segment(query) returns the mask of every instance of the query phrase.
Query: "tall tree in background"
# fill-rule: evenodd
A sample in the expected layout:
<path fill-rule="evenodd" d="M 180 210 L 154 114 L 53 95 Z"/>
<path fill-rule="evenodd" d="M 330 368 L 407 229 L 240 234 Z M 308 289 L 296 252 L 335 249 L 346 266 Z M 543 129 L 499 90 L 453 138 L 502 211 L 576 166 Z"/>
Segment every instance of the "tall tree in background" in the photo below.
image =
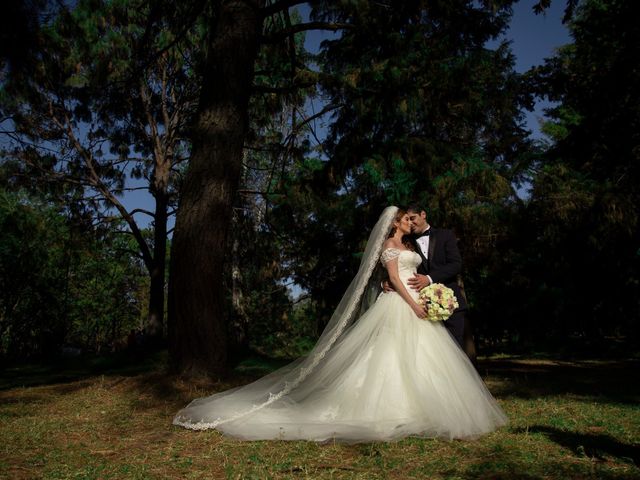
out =
<path fill-rule="evenodd" d="M 311 86 L 315 82 L 294 45 L 294 35 L 309 28 L 343 28 L 320 22 L 293 25 L 288 9 L 299 2 L 285 1 L 263 6 L 262 2 L 194 2 L 183 8 L 170 2 L 131 1 L 124 2 L 87 1 L 76 4 L 43 27 L 34 67 L 23 84 L 12 78 L 3 87 L 3 111 L 9 120 L 3 133 L 14 141 L 16 148 L 4 152 L 4 161 L 19 159 L 22 170 L 12 181 L 26 181 L 37 174 L 46 181 L 59 180 L 72 187 L 63 191 L 81 204 L 89 219 L 109 220 L 114 211 L 127 222 L 151 276 L 150 322 L 155 331 L 161 331 L 162 305 L 162 280 L 167 211 L 172 197 L 172 176 L 192 144 L 196 158 L 185 180 L 184 219 L 177 222 L 184 236 L 176 235 L 178 258 L 173 269 L 177 291 L 171 331 L 174 363 L 179 370 L 199 372 L 223 368 L 227 338 L 223 310 L 223 248 L 209 249 L 210 241 L 224 243 L 240 175 L 246 130 L 249 95 L 253 92 L 273 96 Z M 253 69 L 259 46 L 270 48 L 277 46 L 286 52 L 289 62 L 285 72 L 272 78 L 263 71 L 254 78 Z M 127 210 L 119 197 L 125 192 L 148 187 L 156 200 L 156 211 Z M 148 243 L 134 219 L 137 214 L 153 214 L 155 240 Z M 191 121 L 191 101 L 200 96 L 199 114 Z M 185 124 L 189 124 L 189 145 L 183 144 Z M 181 238 L 198 239 L 189 247 Z M 268 65 L 272 55 L 261 62 Z M 188 258 L 199 257 L 193 264 Z"/>
<path fill-rule="evenodd" d="M 530 214 L 540 229 L 535 234 L 531 250 L 542 254 L 544 271 L 536 274 L 545 280 L 537 285 L 535 296 L 546 308 L 550 328 L 563 333 L 587 334 L 595 338 L 607 333 L 638 331 L 636 321 L 639 305 L 640 230 L 638 226 L 640 209 L 640 72 L 636 66 L 640 57 L 640 26 L 632 20 L 636 3 L 629 0 L 590 0 L 580 3 L 569 26 L 574 41 L 530 74 L 538 93 L 558 104 L 546 112 L 549 120 L 543 127 L 551 141 L 548 150 L 538 164 L 531 194 Z M 535 270 L 537 266 L 529 264 L 529 269 Z"/>
<path fill-rule="evenodd" d="M 255 76 L 254 67 L 261 45 L 291 41 L 297 32 L 320 28 L 336 30 L 348 26 L 341 23 L 312 22 L 285 26 L 272 31 L 267 28 L 273 24 L 267 21 L 272 15 L 284 15 L 286 19 L 290 7 L 302 2 L 285 0 L 268 5 L 260 0 L 235 0 L 227 2 L 213 2 L 209 30 L 198 111 L 191 134 L 192 155 L 182 187 L 179 210 L 172 245 L 169 302 L 170 350 L 174 368 L 187 374 L 218 373 L 226 369 L 228 351 L 225 315 L 224 265 L 230 251 L 227 241 L 233 205 L 242 171 L 243 150 L 248 129 L 248 107 Z M 292 54 L 290 74 L 284 80 L 286 89 L 309 85 L 306 81 L 299 82 L 298 73 L 307 69 Z M 282 85 L 270 85 L 276 93 Z M 264 84 L 258 90 L 269 90 Z"/>
<path fill-rule="evenodd" d="M 224 273 L 228 283 L 225 289 L 231 292 L 228 345 L 230 362 L 245 357 L 251 343 L 255 347 L 269 337 L 279 319 L 286 318 L 291 307 L 287 294 L 288 268 L 282 252 L 286 239 L 266 228 L 269 212 L 267 200 L 279 182 L 281 177 L 306 150 L 308 142 L 303 139 L 313 116 L 307 112 L 305 103 L 316 91 L 316 73 L 305 67 L 312 62 L 311 55 L 304 50 L 305 32 L 300 32 L 283 41 L 265 43 L 259 50 L 255 65 L 253 92 L 249 104 L 249 125 L 244 147 L 241 178 L 233 209 L 232 227 L 229 240 L 231 253 L 226 262 L 230 270 Z M 296 10 L 265 18 L 265 30 L 275 32 L 301 23 L 302 18 Z M 268 314 L 262 310 L 268 305 L 272 308 Z M 261 329 L 262 325 L 263 336 L 254 334 Z"/>
<path fill-rule="evenodd" d="M 312 293 L 329 315 L 359 260 L 352 250 L 366 239 L 366 225 L 372 225 L 385 204 L 423 198 L 433 224 L 456 228 L 468 263 L 486 261 L 496 235 L 506 235 L 509 225 L 503 221 L 503 212 L 519 201 L 514 191 L 527 167 L 529 146 L 521 109 L 531 104 L 519 75 L 513 69 L 514 60 L 506 42 L 489 49 L 486 43 L 499 37 L 507 29 L 511 2 L 427 1 L 392 4 L 381 2 L 354 2 L 347 9 L 329 11 L 320 19 L 342 22 L 348 15 L 357 27 L 344 33 L 340 39 L 325 43 L 322 59 L 325 74 L 323 84 L 329 104 L 338 105 L 321 155 L 302 162 L 280 186 L 285 196 L 274 200 L 274 222 L 284 226 L 292 223 L 303 227 L 289 233 L 297 240 L 291 262 L 299 266 L 295 274 L 296 282 Z"/>
<path fill-rule="evenodd" d="M 196 22 L 186 24 L 191 28 L 174 35 L 162 4 L 133 0 L 126 2 L 80 1 L 69 10 L 63 8 L 55 18 L 42 25 L 38 34 L 38 52 L 26 63 L 30 66 L 8 77 L 2 88 L 2 114 L 6 117 L 4 133 L 12 146 L 5 151 L 5 160 L 19 160 L 18 176 L 40 178 L 47 182 L 66 183 L 69 206 L 80 205 L 97 223 L 123 220 L 127 231 L 137 242 L 137 255 L 141 258 L 150 276 L 150 288 L 147 326 L 152 335 L 158 337 L 163 333 L 165 294 L 165 265 L 167 238 L 167 220 L 176 202 L 175 185 L 180 164 L 189 158 L 184 133 L 194 109 L 198 84 L 192 64 L 198 59 L 193 47 Z M 123 194 L 136 190 L 149 190 L 155 202 L 153 211 L 137 208 L 127 208 L 121 200 Z M 152 218 L 153 237 L 144 236 L 139 224 L 139 214 Z M 178 9 L 185 17 L 194 18 L 193 12 Z M 182 24 L 174 22 L 173 26 L 177 31 Z"/>

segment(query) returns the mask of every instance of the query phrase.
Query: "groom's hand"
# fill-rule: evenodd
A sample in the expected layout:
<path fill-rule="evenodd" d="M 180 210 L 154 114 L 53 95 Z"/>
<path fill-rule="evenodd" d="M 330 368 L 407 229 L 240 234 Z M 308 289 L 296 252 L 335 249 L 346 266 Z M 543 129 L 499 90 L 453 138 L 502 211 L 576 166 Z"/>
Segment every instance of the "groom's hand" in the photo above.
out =
<path fill-rule="evenodd" d="M 386 280 L 382 282 L 382 287 L 384 292 L 387 293 L 394 291 L 396 291 L 388 280 Z"/>
<path fill-rule="evenodd" d="M 413 290 L 419 291 L 430 284 L 431 282 L 428 276 L 420 274 L 415 274 L 414 277 L 408 279 L 408 283 Z"/>

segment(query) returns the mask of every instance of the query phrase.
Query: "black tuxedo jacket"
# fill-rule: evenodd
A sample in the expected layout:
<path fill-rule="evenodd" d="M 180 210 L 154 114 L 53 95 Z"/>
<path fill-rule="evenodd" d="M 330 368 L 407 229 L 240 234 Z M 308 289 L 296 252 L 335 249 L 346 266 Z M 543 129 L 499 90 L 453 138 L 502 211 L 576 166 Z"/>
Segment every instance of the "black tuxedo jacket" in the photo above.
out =
<path fill-rule="evenodd" d="M 422 259 L 422 263 L 418 268 L 418 273 L 430 276 L 434 283 L 440 283 L 445 285 L 453 290 L 459 304 L 459 310 L 465 310 L 467 306 L 466 298 L 458 282 L 458 277 L 461 271 L 462 265 L 462 260 L 454 233 L 450 230 L 431 227 L 430 229 L 428 259 L 425 258 L 414 236 L 411 236 L 410 239 L 416 251 Z"/>

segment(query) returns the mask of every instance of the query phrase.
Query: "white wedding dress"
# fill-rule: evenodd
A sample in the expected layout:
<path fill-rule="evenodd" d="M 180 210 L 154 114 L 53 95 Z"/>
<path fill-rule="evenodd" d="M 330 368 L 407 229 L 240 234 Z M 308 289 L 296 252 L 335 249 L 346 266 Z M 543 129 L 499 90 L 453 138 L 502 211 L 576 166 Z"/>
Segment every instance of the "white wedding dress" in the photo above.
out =
<path fill-rule="evenodd" d="M 418 318 L 408 304 L 395 292 L 381 294 L 371 307 L 335 337 L 328 347 L 309 364 L 309 358 L 299 360 L 281 370 L 247 386 L 193 401 L 175 417 L 174 424 L 193 429 L 215 428 L 227 435 L 246 440 L 272 439 L 355 442 L 392 440 L 407 436 L 438 437 L 448 439 L 477 437 L 507 423 L 507 419 L 466 356 L 443 325 Z M 400 277 L 404 284 L 415 272 L 421 260 L 419 255 L 412 251 L 387 249 L 381 255 L 384 260 L 397 257 Z"/>

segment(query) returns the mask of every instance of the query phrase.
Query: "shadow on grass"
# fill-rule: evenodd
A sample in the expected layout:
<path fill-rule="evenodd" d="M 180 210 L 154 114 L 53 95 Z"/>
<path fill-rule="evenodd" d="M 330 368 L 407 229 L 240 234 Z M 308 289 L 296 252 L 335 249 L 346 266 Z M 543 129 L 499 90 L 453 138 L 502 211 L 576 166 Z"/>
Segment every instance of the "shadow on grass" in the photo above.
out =
<path fill-rule="evenodd" d="M 624 360 L 555 361 L 551 360 L 537 360 L 513 358 L 505 359 L 488 359 L 479 361 L 478 370 L 484 376 L 490 376 L 502 380 L 501 386 L 491 389 L 493 393 L 501 397 L 536 398 L 558 395 L 569 394 L 591 398 L 595 401 L 622 404 L 637 404 L 640 400 L 640 382 L 631 381 L 636 377 L 640 362 L 634 359 Z"/>
<path fill-rule="evenodd" d="M 122 352 L 106 356 L 82 357 L 53 360 L 49 362 L 17 364 L 0 370 L 0 391 L 23 387 L 46 386 L 80 381 L 101 375 L 109 376 L 113 375 L 129 377 L 146 374 L 166 372 L 166 367 L 168 363 L 168 352 L 163 350 L 152 352 L 144 353 L 134 355 Z M 287 359 L 273 359 L 257 355 L 253 355 L 243 360 L 231 371 L 226 379 L 233 382 L 235 378 L 246 378 L 247 382 L 256 379 L 273 371 L 291 362 Z"/>
<path fill-rule="evenodd" d="M 563 336 L 511 343 L 506 341 L 490 344 L 481 339 L 478 343 L 477 348 L 479 353 L 484 356 L 490 357 L 502 354 L 515 357 L 520 357 L 532 359 L 544 359 L 574 361 L 599 359 L 600 360 L 624 360 L 631 359 L 640 360 L 640 352 L 638 348 L 638 340 L 631 337 L 602 336 L 595 338 L 586 338 L 582 336 L 571 335 L 567 337 Z"/>
<path fill-rule="evenodd" d="M 166 351 L 150 352 L 145 355 L 131 355 L 124 352 L 108 356 L 82 357 L 55 360 L 45 363 L 23 364 L 6 367 L 0 371 L 0 391 L 23 387 L 43 386 L 76 382 L 100 375 L 133 376 L 154 371 L 166 363 Z M 60 388 L 69 388 L 73 390 L 78 388 L 75 384 L 62 386 Z M 62 391 L 59 393 L 71 393 Z"/>
<path fill-rule="evenodd" d="M 106 357 L 99 357 L 64 359 L 45 364 L 26 364 L 13 366 L 0 371 L 0 392 L 9 393 L 1 398 L 3 404 L 45 404 L 53 397 L 69 395 L 94 385 L 103 383 L 104 387 L 112 391 L 133 392 L 131 399 L 131 407 L 140 410 L 151 410 L 163 405 L 170 405 L 173 410 L 184 406 L 195 398 L 205 396 L 246 384 L 288 363 L 287 360 L 270 359 L 257 356 L 250 357 L 241 362 L 226 378 L 216 379 L 206 377 L 194 378 L 182 378 L 167 372 L 167 350 L 134 356 L 122 353 Z M 18 395 L 12 395 L 10 390 L 18 390 L 32 387 L 48 387 L 35 395 L 23 391 Z"/>
<path fill-rule="evenodd" d="M 606 455 L 615 457 L 620 460 L 640 466 L 640 445 L 630 445 L 621 442 L 609 435 L 603 434 L 587 434 L 563 430 L 547 426 L 536 425 L 531 427 L 514 429 L 515 433 L 542 433 L 552 441 L 561 446 L 570 449 L 577 457 L 587 457 L 597 461 L 606 461 Z"/>
<path fill-rule="evenodd" d="M 43 404 L 47 403 L 52 395 L 57 396 L 72 394 L 85 388 L 91 385 L 93 381 L 89 379 L 68 383 L 59 384 L 53 384 L 52 388 L 46 393 L 40 393 L 29 395 L 22 394 L 17 396 L 7 395 L 3 395 L 0 403 L 8 405 L 13 404 L 32 405 Z M 9 389 L 2 389 L 0 392 L 4 390 L 8 391 Z"/>
<path fill-rule="evenodd" d="M 182 402 L 246 384 L 288 363 L 288 360 L 276 360 L 255 356 L 246 359 L 238 365 L 229 377 L 221 380 L 203 379 L 181 379 L 166 373 L 167 351 L 157 351 L 140 357 L 122 354 L 105 357 L 68 359 L 48 364 L 35 364 L 9 367 L 0 372 L 0 391 L 23 387 L 44 386 L 55 386 L 56 393 L 66 394 L 85 387 L 98 376 L 113 377 L 130 377 L 129 386 L 135 384 L 138 391 L 147 393 L 157 400 Z M 492 385 L 492 393 L 499 397 L 532 398 L 569 394 L 580 396 L 599 402 L 626 404 L 637 404 L 640 400 L 640 382 L 630 381 L 635 377 L 640 366 L 640 360 L 563 360 L 522 358 L 512 357 L 481 359 L 478 363 L 478 369 L 482 376 L 500 380 L 497 385 Z"/>

